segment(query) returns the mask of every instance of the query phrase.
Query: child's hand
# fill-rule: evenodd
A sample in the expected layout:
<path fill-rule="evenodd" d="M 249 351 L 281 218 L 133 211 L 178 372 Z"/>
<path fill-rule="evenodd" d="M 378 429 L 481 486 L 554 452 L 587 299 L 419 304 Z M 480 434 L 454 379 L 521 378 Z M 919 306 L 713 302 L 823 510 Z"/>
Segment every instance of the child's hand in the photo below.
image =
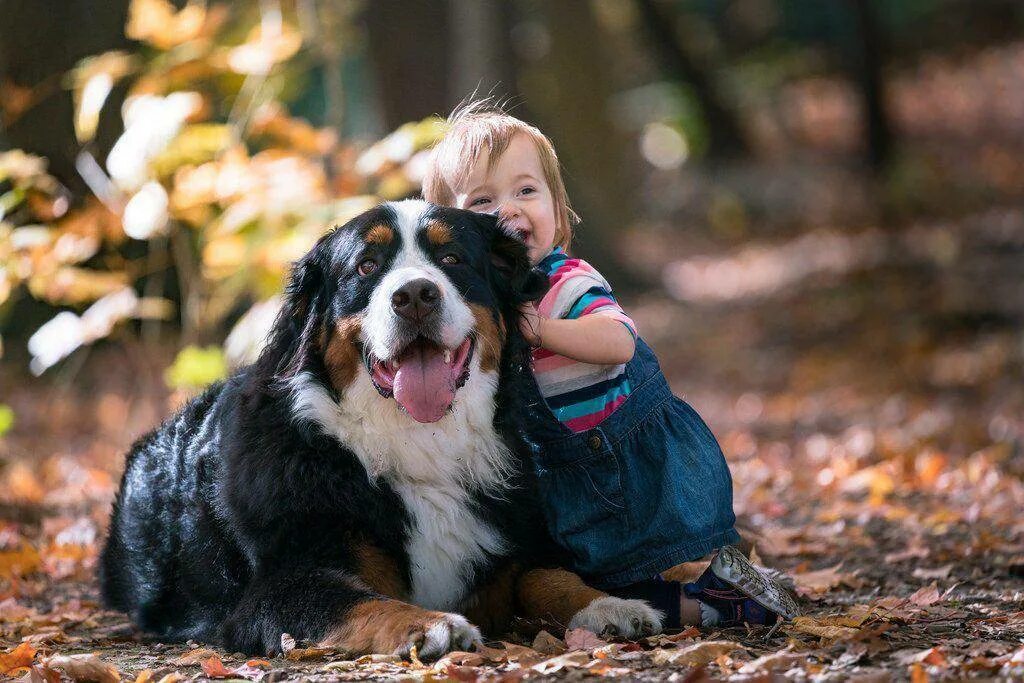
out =
<path fill-rule="evenodd" d="M 532 348 L 539 348 L 542 344 L 541 329 L 541 317 L 533 302 L 521 304 L 520 309 L 521 316 L 519 320 L 519 325 L 521 332 L 526 340 Z"/>

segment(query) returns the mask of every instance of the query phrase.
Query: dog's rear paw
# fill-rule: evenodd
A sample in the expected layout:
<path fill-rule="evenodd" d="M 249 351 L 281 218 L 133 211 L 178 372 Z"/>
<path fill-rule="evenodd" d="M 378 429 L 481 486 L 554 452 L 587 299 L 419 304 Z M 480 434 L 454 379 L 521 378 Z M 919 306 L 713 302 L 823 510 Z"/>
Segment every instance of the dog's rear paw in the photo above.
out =
<path fill-rule="evenodd" d="M 588 606 L 576 613 L 567 625 L 570 629 L 583 628 L 600 635 L 620 636 L 630 639 L 661 633 L 664 615 L 651 607 L 646 601 L 634 599 L 624 599 L 610 596 L 595 599 Z"/>
<path fill-rule="evenodd" d="M 394 652 L 400 656 L 406 657 L 410 655 L 412 647 L 416 647 L 418 657 L 431 660 L 436 659 L 449 652 L 469 650 L 475 643 L 482 640 L 480 631 L 462 615 L 451 613 L 442 613 L 438 619 L 431 624 L 424 624 L 422 628 L 411 632 L 407 641 Z"/>

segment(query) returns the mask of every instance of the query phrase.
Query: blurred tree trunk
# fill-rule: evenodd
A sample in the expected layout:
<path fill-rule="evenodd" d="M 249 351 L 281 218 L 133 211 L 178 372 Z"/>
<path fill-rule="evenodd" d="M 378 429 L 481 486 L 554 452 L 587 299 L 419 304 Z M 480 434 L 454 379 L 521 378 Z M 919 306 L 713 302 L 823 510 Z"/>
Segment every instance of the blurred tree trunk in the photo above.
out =
<path fill-rule="evenodd" d="M 84 57 L 109 50 L 125 48 L 130 44 L 124 35 L 128 0 L 115 0 L 99 3 L 88 0 L 0 0 L 0 80 L 0 125 L 4 132 L 5 144 L 47 157 L 51 173 L 78 195 L 87 189 L 75 170 L 75 160 L 79 147 L 74 131 L 72 92 L 62 87 L 61 77 Z M 94 151 L 101 164 L 121 129 L 119 110 L 125 88 L 115 89 L 105 104 L 93 146 Z M 29 108 L 11 108 L 12 103 L 26 96 L 31 103 Z"/>
<path fill-rule="evenodd" d="M 890 159 L 893 139 L 885 104 L 883 70 L 886 48 L 883 35 L 874 9 L 869 0 L 851 0 L 856 17 L 857 27 L 857 77 L 865 121 L 864 131 L 867 155 L 870 166 L 876 172 L 883 170 Z"/>
<path fill-rule="evenodd" d="M 445 114 L 449 107 L 449 76 L 451 69 L 452 36 L 448 3 L 440 1 L 369 0 L 363 17 L 369 38 L 368 50 L 374 66 L 376 88 L 388 131 L 408 121 L 421 119 L 431 114 Z"/>
<path fill-rule="evenodd" d="M 517 84 L 516 60 L 511 45 L 511 36 L 514 8 L 512 3 L 502 0 L 449 0 L 452 35 L 452 72 L 449 97 L 452 106 L 473 95 L 477 98 L 492 95 L 499 99 L 515 100 L 518 93 Z"/>
<path fill-rule="evenodd" d="M 583 219 L 574 242 L 576 251 L 594 262 L 616 287 L 621 289 L 636 285 L 635 277 L 623 269 L 621 232 L 635 220 L 634 205 L 637 184 L 629 171 L 631 167 L 628 140 L 609 115 L 609 99 L 613 92 L 607 55 L 602 51 L 606 44 L 589 2 L 545 1 L 536 5 L 550 35 L 550 50 L 545 59 L 522 67 L 522 87 L 540 128 L 551 137 L 560 157 L 569 194 L 576 209 Z"/>
<path fill-rule="evenodd" d="M 709 73 L 690 56 L 674 26 L 673 18 L 664 9 L 663 4 L 657 0 L 636 0 L 644 28 L 649 36 L 652 48 L 670 78 L 687 83 L 693 90 L 701 105 L 710 140 L 708 152 L 711 157 L 750 156 L 751 149 L 741 125 L 735 115 L 724 103 Z"/>

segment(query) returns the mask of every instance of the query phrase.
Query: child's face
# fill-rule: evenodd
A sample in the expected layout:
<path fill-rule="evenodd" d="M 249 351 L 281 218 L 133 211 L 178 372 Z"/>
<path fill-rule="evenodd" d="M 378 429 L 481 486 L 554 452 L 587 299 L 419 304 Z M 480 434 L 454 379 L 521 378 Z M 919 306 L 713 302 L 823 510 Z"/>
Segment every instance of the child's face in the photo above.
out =
<path fill-rule="evenodd" d="M 526 135 L 513 136 L 505 152 L 499 157 L 488 172 L 488 156 L 484 153 L 477 159 L 465 186 L 455 193 L 456 207 L 483 213 L 493 213 L 497 211 L 510 227 L 520 232 L 526 243 L 531 261 L 534 265 L 551 251 L 557 224 L 552 193 L 547 183 L 535 145 Z"/>

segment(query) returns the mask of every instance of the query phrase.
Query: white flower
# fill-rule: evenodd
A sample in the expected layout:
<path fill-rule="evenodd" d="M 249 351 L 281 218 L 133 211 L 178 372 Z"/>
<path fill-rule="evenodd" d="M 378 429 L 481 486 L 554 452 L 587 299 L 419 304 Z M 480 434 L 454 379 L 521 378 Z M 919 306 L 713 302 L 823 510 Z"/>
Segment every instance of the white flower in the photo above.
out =
<path fill-rule="evenodd" d="M 150 181 L 142 186 L 136 194 L 129 200 L 124 209 L 122 219 L 124 231 L 130 237 L 141 240 L 146 240 L 159 233 L 163 232 L 167 225 L 169 216 L 168 212 L 169 198 L 163 186 L 158 181 Z"/>
<path fill-rule="evenodd" d="M 202 108 L 202 97 L 196 92 L 176 92 L 163 97 L 152 95 L 139 95 L 127 99 L 123 108 L 125 130 L 114 146 L 107 158 L 107 170 L 119 187 L 127 191 L 137 189 L 149 178 L 148 169 L 149 162 L 164 150 L 177 135 L 190 115 Z"/>

